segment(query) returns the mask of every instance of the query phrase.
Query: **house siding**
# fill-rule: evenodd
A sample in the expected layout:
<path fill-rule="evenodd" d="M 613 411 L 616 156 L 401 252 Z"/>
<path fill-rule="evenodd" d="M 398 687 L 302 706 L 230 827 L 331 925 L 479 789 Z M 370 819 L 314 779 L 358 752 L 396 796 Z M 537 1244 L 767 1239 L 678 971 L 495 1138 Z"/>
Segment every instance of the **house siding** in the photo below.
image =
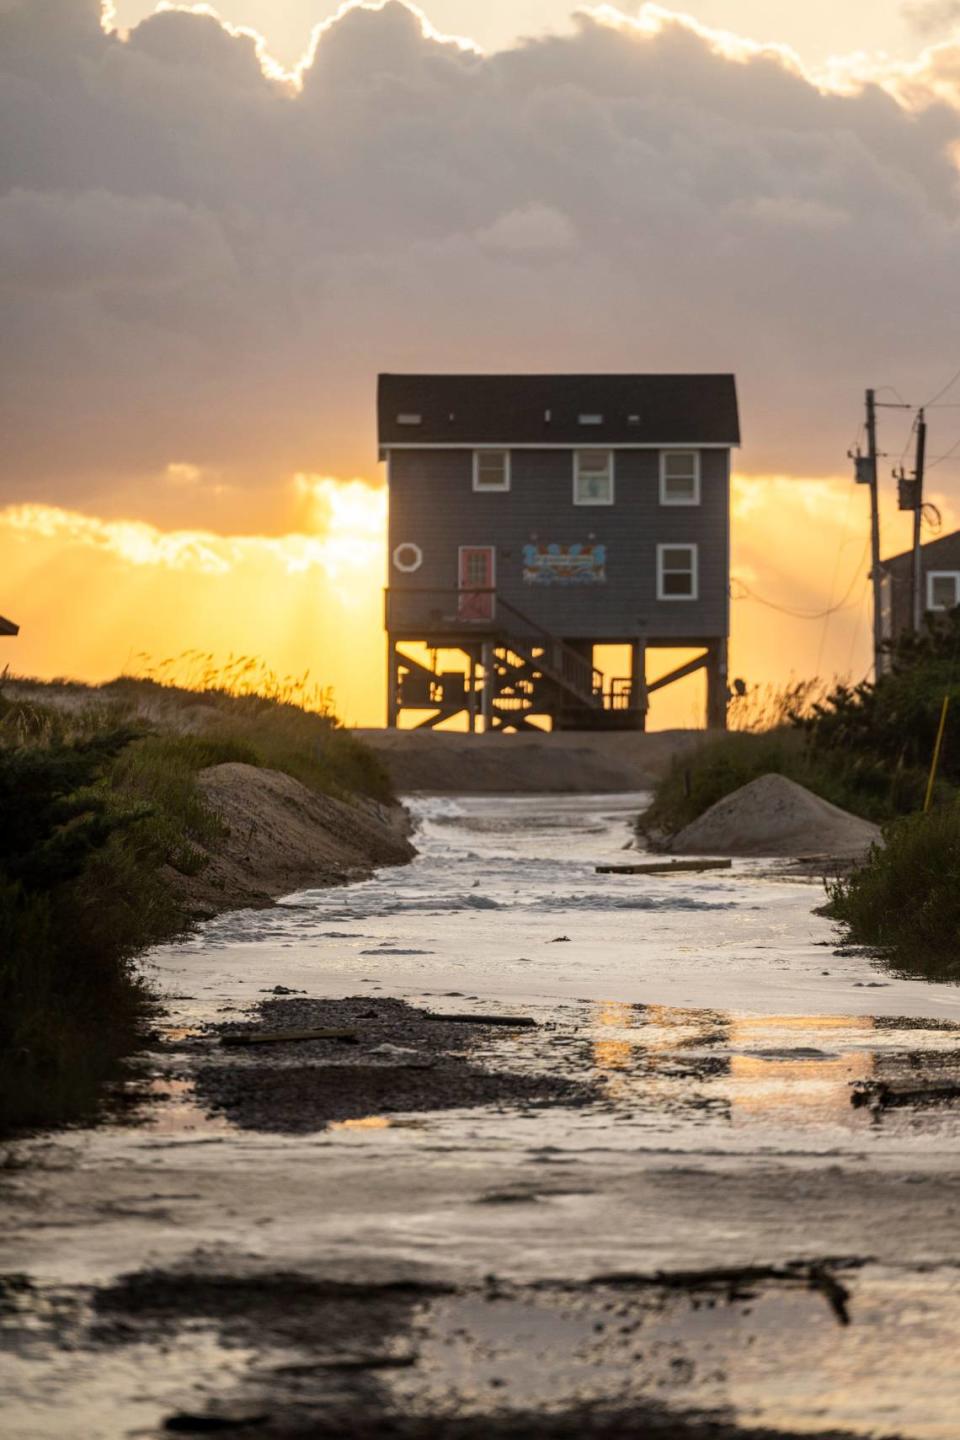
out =
<path fill-rule="evenodd" d="M 556 634 L 599 641 L 627 640 L 640 636 L 668 643 L 725 637 L 729 629 L 729 450 L 701 450 L 701 503 L 697 506 L 662 506 L 659 497 L 659 450 L 615 450 L 615 492 L 613 505 L 582 506 L 573 504 L 573 450 L 511 450 L 511 490 L 499 493 L 478 493 L 472 489 L 472 452 L 466 449 L 392 450 L 389 455 L 389 586 L 394 593 L 422 589 L 453 590 L 458 586 L 458 547 L 492 545 L 496 548 L 497 591 L 504 599 Z M 523 547 L 530 543 L 601 544 L 607 549 L 605 583 L 542 586 L 523 582 Z M 657 546 L 669 543 L 698 545 L 699 593 L 697 600 L 657 600 Z M 415 543 L 423 553 L 422 566 L 414 573 L 399 572 L 392 563 L 393 550 L 402 543 Z M 404 629 L 419 605 L 412 597 L 403 605 Z M 430 599 L 423 599 L 423 628 L 429 628 Z"/>
<path fill-rule="evenodd" d="M 890 632 L 885 638 L 897 637 L 913 629 L 912 553 L 908 552 L 882 562 L 882 568 L 890 583 Z M 922 603 L 923 614 L 927 615 L 927 577 L 930 572 L 960 572 L 960 530 L 928 543 L 921 547 Z"/>

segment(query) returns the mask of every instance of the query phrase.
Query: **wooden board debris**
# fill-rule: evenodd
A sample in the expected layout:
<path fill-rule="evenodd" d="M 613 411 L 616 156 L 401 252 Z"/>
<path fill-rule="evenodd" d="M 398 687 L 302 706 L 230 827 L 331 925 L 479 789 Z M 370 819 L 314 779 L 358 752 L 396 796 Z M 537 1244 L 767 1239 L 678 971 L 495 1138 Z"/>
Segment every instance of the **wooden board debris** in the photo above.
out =
<path fill-rule="evenodd" d="M 426 1012 L 423 1018 L 434 1021 L 453 1023 L 469 1023 L 485 1025 L 494 1025 L 512 1028 L 537 1028 L 538 1022 L 529 1016 L 511 1016 L 484 1014 Z"/>
<path fill-rule="evenodd" d="M 599 865 L 595 867 L 596 873 L 638 875 L 648 874 L 657 875 L 676 873 L 694 873 L 704 871 L 727 870 L 732 868 L 732 860 L 728 859 L 702 860 L 658 862 L 630 865 Z"/>
<path fill-rule="evenodd" d="M 346 1043 L 356 1043 L 358 1039 L 357 1032 L 352 1030 L 327 1028 L 307 1028 L 278 1031 L 259 1031 L 255 1030 L 228 1032 L 221 1035 L 220 1043 L 224 1045 L 251 1045 L 318 1040 L 334 1040 Z"/>

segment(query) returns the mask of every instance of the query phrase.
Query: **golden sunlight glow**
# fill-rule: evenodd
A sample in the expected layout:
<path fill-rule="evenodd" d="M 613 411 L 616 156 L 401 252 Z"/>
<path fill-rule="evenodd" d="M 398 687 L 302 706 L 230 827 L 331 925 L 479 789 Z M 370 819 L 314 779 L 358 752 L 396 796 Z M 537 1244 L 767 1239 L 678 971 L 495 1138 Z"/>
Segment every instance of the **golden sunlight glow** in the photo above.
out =
<path fill-rule="evenodd" d="M 824 92 L 851 94 L 872 83 L 880 86 L 908 108 L 922 108 L 940 99 L 956 105 L 960 99 L 960 87 L 950 65 L 937 66 L 941 51 L 946 57 L 952 46 L 950 41 L 928 47 L 912 62 L 897 61 L 882 53 L 861 52 L 833 57 L 815 69 L 803 62 L 793 46 L 773 41 L 760 42 L 731 30 L 708 25 L 687 13 L 647 0 L 632 14 L 609 2 L 573 8 L 574 14 L 640 39 L 655 39 L 671 26 L 682 28 L 707 43 L 715 53 L 736 64 L 767 58 Z M 315 61 L 317 49 L 328 32 L 354 10 L 381 11 L 392 0 L 344 0 L 332 15 L 314 25 L 302 55 L 290 66 L 282 64 L 272 53 L 266 36 L 255 28 L 230 21 L 214 5 L 188 0 L 156 0 L 155 12 L 186 12 L 215 18 L 229 35 L 250 39 L 264 75 L 295 93 L 302 88 L 303 78 Z M 425 39 L 478 55 L 486 53 L 472 37 L 442 31 L 432 23 L 425 9 L 411 0 L 398 0 L 416 18 Z M 105 31 L 127 36 L 118 22 L 115 0 L 101 0 L 101 25 Z"/>
<path fill-rule="evenodd" d="M 602 1032 L 592 1044 L 593 1062 L 596 1068 L 607 1071 L 617 1071 L 629 1068 L 632 1056 L 634 1041 L 626 1038 L 601 1038 Z M 636 1027 L 634 1006 L 621 1002 L 603 1001 L 597 1004 L 596 1025 L 617 1030 L 635 1031 Z"/>
<path fill-rule="evenodd" d="M 707 42 L 714 52 L 733 62 L 744 63 L 762 57 L 774 59 L 788 69 L 814 83 L 796 52 L 789 46 L 772 42 L 761 43 L 732 32 L 708 26 L 688 14 L 670 9 L 647 0 L 636 14 L 626 14 L 618 6 L 608 3 L 584 7 L 578 12 L 597 22 L 617 30 L 650 38 L 658 36 L 671 25 L 687 30 Z"/>
<path fill-rule="evenodd" d="M 295 530 L 279 536 L 223 534 L 201 529 L 164 530 L 142 521 L 102 518 L 48 505 L 22 504 L 0 509 L 0 564 L 4 610 L 21 623 L 21 635 L 3 654 L 19 673 L 108 679 L 145 651 L 156 661 L 186 651 L 256 655 L 277 673 L 309 673 L 321 686 L 332 686 L 340 712 L 350 723 L 383 724 L 385 681 L 382 593 L 386 571 L 386 490 L 355 480 L 300 473 L 290 482 L 298 517 Z M 756 687 L 814 676 L 862 678 L 869 666 L 869 588 L 866 576 L 866 493 L 845 477 L 829 480 L 736 476 L 732 493 L 733 573 L 731 672 Z M 702 674 L 653 696 L 651 729 L 702 724 Z M 882 515 L 885 555 L 909 548 L 909 518 L 900 515 L 891 496 Z M 167 482 L 188 491 L 210 478 L 184 460 L 167 467 Z M 657 676 L 687 656 L 650 651 L 649 674 Z M 960 519 L 943 493 L 931 492 L 949 530 Z M 613 653 L 611 663 L 622 670 L 622 654 Z"/>
<path fill-rule="evenodd" d="M 154 13 L 186 13 L 214 18 L 229 35 L 249 39 L 253 44 L 258 61 L 265 76 L 286 86 L 294 92 L 302 88 L 304 74 L 313 66 L 318 46 L 328 32 L 354 10 L 381 11 L 392 0 L 345 0 L 331 16 L 314 26 L 304 52 L 292 67 L 285 66 L 272 55 L 266 36 L 252 27 L 233 23 L 209 3 L 190 3 L 186 0 L 157 0 Z M 410 0 L 401 0 L 404 6 L 417 20 L 424 37 L 439 44 L 454 46 L 461 51 L 482 54 L 481 48 L 470 37 L 445 33 L 436 28 L 422 9 Z M 117 32 L 125 39 L 125 33 L 118 27 L 114 0 L 101 0 L 101 26 L 107 32 Z"/>

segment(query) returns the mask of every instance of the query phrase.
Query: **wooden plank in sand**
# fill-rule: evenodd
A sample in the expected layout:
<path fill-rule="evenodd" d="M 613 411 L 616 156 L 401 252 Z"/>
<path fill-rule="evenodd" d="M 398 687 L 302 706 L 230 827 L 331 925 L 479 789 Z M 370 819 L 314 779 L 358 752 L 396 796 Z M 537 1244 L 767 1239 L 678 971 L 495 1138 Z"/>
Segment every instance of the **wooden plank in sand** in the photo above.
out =
<path fill-rule="evenodd" d="M 596 873 L 606 874 L 649 875 L 660 875 L 674 873 L 691 873 L 718 870 L 727 870 L 732 868 L 732 859 L 708 860 L 675 861 L 667 863 L 658 862 L 632 865 L 599 865 L 595 867 Z"/>
<path fill-rule="evenodd" d="M 221 1035 L 220 1043 L 224 1045 L 255 1045 L 317 1040 L 335 1040 L 347 1043 L 356 1043 L 358 1038 L 356 1031 L 330 1028 L 307 1028 L 279 1031 L 249 1031 L 227 1032 Z"/>

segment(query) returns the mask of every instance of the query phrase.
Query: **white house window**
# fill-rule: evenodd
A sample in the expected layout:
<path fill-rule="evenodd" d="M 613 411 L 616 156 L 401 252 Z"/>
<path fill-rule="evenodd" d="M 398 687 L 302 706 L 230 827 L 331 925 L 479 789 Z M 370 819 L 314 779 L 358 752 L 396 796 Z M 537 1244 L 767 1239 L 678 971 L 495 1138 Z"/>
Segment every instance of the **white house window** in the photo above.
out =
<path fill-rule="evenodd" d="M 473 490 L 478 491 L 508 491 L 510 487 L 510 455 L 508 450 L 479 450 L 474 452 L 473 461 Z"/>
<path fill-rule="evenodd" d="M 661 505 L 686 506 L 700 505 L 700 455 L 698 451 L 664 451 L 660 457 L 660 501 Z"/>
<path fill-rule="evenodd" d="M 580 450 L 575 453 L 573 501 L 575 505 L 612 505 L 614 500 L 614 471 L 613 452 L 609 450 Z"/>
<path fill-rule="evenodd" d="M 942 612 L 952 610 L 960 604 L 960 572 L 927 572 L 927 610 Z"/>
<path fill-rule="evenodd" d="M 657 546 L 657 599 L 662 600 L 696 600 L 698 596 L 698 547 L 693 544 L 672 545 L 664 544 Z"/>

